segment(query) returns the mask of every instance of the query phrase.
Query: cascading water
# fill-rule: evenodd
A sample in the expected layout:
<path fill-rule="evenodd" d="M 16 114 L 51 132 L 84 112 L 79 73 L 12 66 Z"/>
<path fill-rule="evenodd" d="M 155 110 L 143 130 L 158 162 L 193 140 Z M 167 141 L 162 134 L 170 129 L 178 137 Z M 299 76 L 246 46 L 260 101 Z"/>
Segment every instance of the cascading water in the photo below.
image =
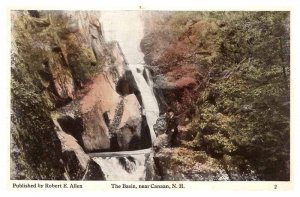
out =
<path fill-rule="evenodd" d="M 150 132 L 152 143 L 153 143 L 156 137 L 156 135 L 153 129 L 153 125 L 155 124 L 157 119 L 159 115 L 159 111 L 158 104 L 153 92 L 152 82 L 149 81 L 151 81 L 150 76 L 148 76 L 149 84 L 147 82 L 143 75 L 143 72 L 145 68 L 143 64 L 130 64 L 129 66 L 131 71 L 133 75 L 139 90 L 140 90 L 143 104 L 144 106 L 144 113 L 146 117 Z"/>
<path fill-rule="evenodd" d="M 149 127 L 151 139 L 152 143 L 156 137 L 153 127 L 159 115 L 159 109 L 157 101 L 153 92 L 153 84 L 148 70 L 144 67 L 143 54 L 140 49 L 140 42 L 143 37 L 143 23 L 141 17 L 140 12 L 136 11 L 103 11 L 101 14 L 102 29 L 104 34 L 105 41 L 118 41 L 128 63 L 128 68 L 131 72 L 137 85 L 138 90 L 139 90 L 143 105 L 143 113 L 146 117 L 147 123 Z M 145 180 L 146 174 L 146 166 L 145 166 L 149 153 L 142 153 L 128 156 L 97 156 L 93 158 L 95 162 L 99 164 L 107 180 Z"/>
<path fill-rule="evenodd" d="M 146 157 L 143 153 L 139 155 L 123 157 L 98 157 L 94 158 L 94 161 L 100 165 L 103 172 L 106 180 L 111 180 L 115 181 L 124 180 L 124 179 L 130 181 L 145 180 L 146 173 L 145 172 L 145 165 Z"/>

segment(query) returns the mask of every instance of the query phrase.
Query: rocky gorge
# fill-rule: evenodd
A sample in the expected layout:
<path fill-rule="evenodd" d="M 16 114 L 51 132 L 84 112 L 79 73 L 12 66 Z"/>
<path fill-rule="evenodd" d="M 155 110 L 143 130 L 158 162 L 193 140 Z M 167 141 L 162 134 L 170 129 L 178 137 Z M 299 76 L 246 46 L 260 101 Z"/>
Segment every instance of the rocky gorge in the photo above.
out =
<path fill-rule="evenodd" d="M 106 11 L 58 11 L 16 10 L 11 13 L 11 47 L 11 179 L 48 180 L 129 180 L 210 181 L 289 180 L 289 144 L 285 139 L 289 138 L 289 80 L 289 36 L 288 15 L 283 12 L 260 13 L 208 12 Z"/>
<path fill-rule="evenodd" d="M 101 167 L 87 153 L 126 151 L 151 148 L 151 136 L 144 110 L 143 98 L 136 82 L 118 42 L 106 42 L 103 36 L 102 26 L 99 20 L 100 16 L 99 12 L 64 11 L 13 11 L 12 16 L 12 115 L 12 179 L 30 179 L 105 180 Z"/>

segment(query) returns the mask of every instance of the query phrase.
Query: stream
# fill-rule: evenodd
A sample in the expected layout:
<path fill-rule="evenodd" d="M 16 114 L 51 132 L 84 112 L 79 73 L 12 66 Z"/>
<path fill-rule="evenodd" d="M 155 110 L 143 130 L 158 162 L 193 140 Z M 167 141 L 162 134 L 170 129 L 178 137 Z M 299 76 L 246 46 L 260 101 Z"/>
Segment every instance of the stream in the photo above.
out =
<path fill-rule="evenodd" d="M 119 44 L 126 59 L 128 64 L 126 69 L 130 70 L 136 83 L 141 96 L 143 107 L 143 113 L 146 117 L 147 123 L 149 127 L 151 139 L 148 139 L 153 143 L 156 137 L 153 127 L 159 115 L 159 109 L 157 101 L 153 92 L 153 83 L 149 72 L 144 65 L 143 54 L 140 48 L 140 42 L 144 35 L 143 24 L 140 11 L 102 11 L 100 20 L 102 24 L 102 30 L 106 41 L 117 41 Z M 146 163 L 152 149 L 146 149 L 144 150 L 129 151 L 105 153 L 99 153 L 91 155 L 93 159 L 101 168 L 105 176 L 106 180 L 145 180 L 146 176 Z"/>

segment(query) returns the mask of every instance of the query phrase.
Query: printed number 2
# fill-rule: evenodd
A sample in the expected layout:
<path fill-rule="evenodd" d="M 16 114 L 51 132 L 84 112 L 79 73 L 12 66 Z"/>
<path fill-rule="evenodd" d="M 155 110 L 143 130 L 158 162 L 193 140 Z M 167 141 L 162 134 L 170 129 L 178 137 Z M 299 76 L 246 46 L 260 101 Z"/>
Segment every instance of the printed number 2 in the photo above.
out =
<path fill-rule="evenodd" d="M 274 189 L 278 189 L 276 188 L 278 187 L 276 183 L 274 186 Z"/>

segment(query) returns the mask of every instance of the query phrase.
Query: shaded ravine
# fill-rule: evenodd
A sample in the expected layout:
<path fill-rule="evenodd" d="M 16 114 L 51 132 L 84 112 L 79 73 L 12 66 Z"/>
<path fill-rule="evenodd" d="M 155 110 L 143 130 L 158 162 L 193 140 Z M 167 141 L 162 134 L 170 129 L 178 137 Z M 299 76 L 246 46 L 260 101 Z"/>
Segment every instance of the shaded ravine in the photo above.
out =
<path fill-rule="evenodd" d="M 150 74 L 144 66 L 143 55 L 140 49 L 140 42 L 143 36 L 143 24 L 139 12 L 134 11 L 122 12 L 114 11 L 116 12 L 101 12 L 102 30 L 106 41 L 117 41 L 127 61 L 126 69 L 132 74 L 138 92 L 137 93 L 141 100 L 142 109 L 142 113 L 146 118 L 150 133 L 150 139 L 152 145 L 156 137 L 153 127 L 159 115 L 159 111 L 158 104 L 153 92 L 153 83 L 151 80 Z M 151 154 L 151 148 L 139 150 L 115 152 L 106 152 L 90 153 L 89 155 L 101 168 L 105 176 L 105 180 L 146 180 L 147 164 Z"/>

